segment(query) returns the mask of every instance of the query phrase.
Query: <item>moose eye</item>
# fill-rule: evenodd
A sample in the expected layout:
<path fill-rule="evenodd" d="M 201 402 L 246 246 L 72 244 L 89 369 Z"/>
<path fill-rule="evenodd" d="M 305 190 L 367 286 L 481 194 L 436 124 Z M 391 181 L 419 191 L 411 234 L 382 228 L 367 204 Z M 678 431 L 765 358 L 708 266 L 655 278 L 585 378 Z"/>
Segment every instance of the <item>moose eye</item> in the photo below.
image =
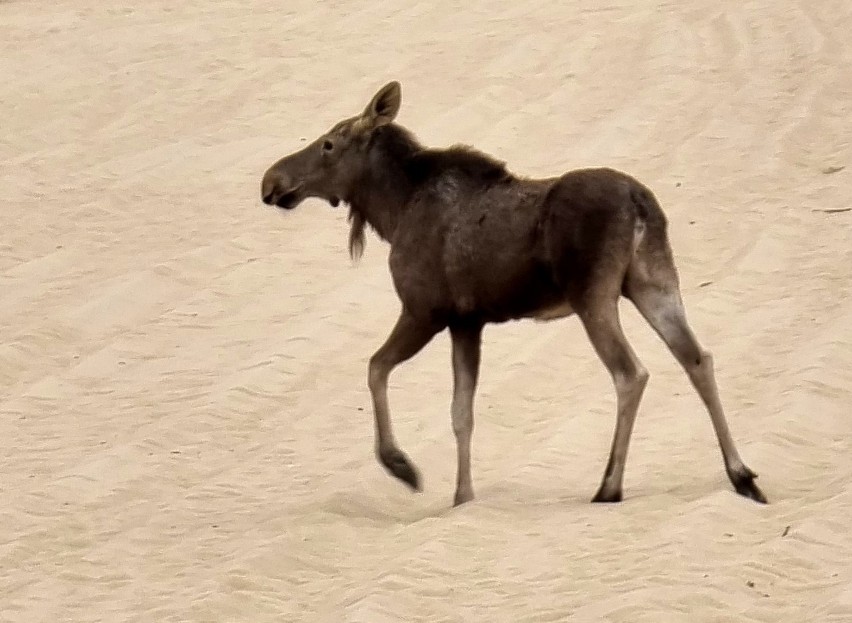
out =
<path fill-rule="evenodd" d="M 329 140 L 325 140 L 323 143 L 322 147 L 323 151 L 327 152 L 331 152 L 332 151 L 334 147 L 333 143 Z"/>

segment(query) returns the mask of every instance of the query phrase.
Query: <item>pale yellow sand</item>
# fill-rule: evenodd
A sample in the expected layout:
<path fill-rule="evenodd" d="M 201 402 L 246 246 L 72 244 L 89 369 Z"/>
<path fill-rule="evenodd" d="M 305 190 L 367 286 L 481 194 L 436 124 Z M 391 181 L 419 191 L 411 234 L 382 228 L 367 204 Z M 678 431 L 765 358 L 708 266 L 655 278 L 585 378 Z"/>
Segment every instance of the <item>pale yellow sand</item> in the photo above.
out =
<path fill-rule="evenodd" d="M 852 141 L 852 22 L 849 1 L 629 3 L 518 1 L 319 2 L 307 1 L 97 3 L 0 1 L 0 560 L 0 621 L 310 621 L 380 623 L 392 621 L 501 622 L 852 621 L 852 214 Z M 423 472 L 426 492 L 414 497 L 374 462 L 366 358 L 382 343 L 399 309 L 385 265 L 387 247 L 372 237 L 359 268 L 347 258 L 345 212 L 311 200 L 289 215 L 260 205 L 260 178 L 267 165 L 360 108 L 390 78 L 403 82 L 402 121 L 431 146 L 467 141 L 506 160 L 518 174 L 543 175 L 587 165 L 611 165 L 631 172 L 653 187 L 668 214 L 691 323 L 715 355 L 722 394 L 741 451 L 773 504 L 764 508 L 735 495 L 726 481 L 708 417 L 666 349 L 626 304 L 623 323 L 652 377 L 638 419 L 627 468 L 623 505 L 589 505 L 603 471 L 614 423 L 614 392 L 575 318 L 548 324 L 518 323 L 487 330 L 474 444 L 475 504 L 451 511 L 455 454 L 448 412 L 450 392 L 448 341 L 444 335 L 392 378 L 391 397 L 399 439 Z"/>

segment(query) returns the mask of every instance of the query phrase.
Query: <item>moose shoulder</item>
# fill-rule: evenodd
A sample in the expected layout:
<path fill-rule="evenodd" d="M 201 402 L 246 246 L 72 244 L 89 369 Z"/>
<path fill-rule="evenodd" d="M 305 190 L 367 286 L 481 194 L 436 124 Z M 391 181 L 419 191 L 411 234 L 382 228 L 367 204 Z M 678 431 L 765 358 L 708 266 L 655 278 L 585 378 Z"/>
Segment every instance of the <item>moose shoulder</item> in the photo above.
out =
<path fill-rule="evenodd" d="M 728 475 L 737 492 L 759 502 L 767 501 L 753 479 L 757 476 L 742 462 L 727 425 L 714 378 L 712 356 L 700 346 L 686 320 L 664 214 L 650 190 L 632 177 L 608 168 L 575 170 L 550 179 L 526 179 L 512 174 L 501 162 L 468 147 L 424 148 L 407 129 L 393 122 L 401 105 L 401 86 L 393 81 L 380 89 L 361 114 L 342 121 L 305 148 L 276 162 L 262 178 L 262 201 L 289 210 L 310 196 L 350 205 L 350 252 L 356 257 L 363 249 L 366 224 L 390 245 L 389 265 L 403 309 L 389 337 L 370 359 L 368 381 L 374 407 L 376 453 L 381 463 L 395 476 L 417 490 L 421 487 L 418 473 L 393 436 L 387 394 L 388 376 L 397 365 L 417 354 L 440 330 L 450 329 L 454 383 L 451 415 L 459 453 L 455 505 L 474 499 L 470 463 L 474 397 L 479 367 L 481 334 L 484 324 L 523 318 L 548 320 L 576 314 L 613 380 L 617 396 L 617 421 L 608 463 L 594 502 L 621 501 L 623 472 L 631 433 L 648 374 L 622 333 L 617 304 L 621 295 L 631 300 L 680 362 L 709 411 Z"/>

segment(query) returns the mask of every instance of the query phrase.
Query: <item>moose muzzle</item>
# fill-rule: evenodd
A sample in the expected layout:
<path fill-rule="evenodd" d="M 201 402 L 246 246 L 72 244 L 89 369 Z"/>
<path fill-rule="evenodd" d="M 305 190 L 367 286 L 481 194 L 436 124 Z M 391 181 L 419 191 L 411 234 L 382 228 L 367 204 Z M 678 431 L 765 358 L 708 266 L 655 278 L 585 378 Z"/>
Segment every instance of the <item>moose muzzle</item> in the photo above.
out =
<path fill-rule="evenodd" d="M 299 193 L 300 189 L 300 185 L 296 184 L 285 174 L 272 168 L 263 177 L 261 188 L 261 193 L 262 201 L 268 205 L 274 205 L 286 209 L 291 209 L 295 207 L 301 199 Z"/>

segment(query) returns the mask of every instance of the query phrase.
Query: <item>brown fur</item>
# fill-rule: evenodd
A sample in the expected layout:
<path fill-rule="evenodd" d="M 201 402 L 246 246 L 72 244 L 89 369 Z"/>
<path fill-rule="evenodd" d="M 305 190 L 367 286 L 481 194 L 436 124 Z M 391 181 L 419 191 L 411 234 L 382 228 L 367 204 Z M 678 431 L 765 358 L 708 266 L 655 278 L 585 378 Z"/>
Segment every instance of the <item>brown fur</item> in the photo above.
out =
<path fill-rule="evenodd" d="M 289 209 L 311 196 L 350 204 L 350 253 L 357 258 L 363 249 L 366 224 L 390 245 L 389 267 L 403 310 L 391 335 L 370 360 L 369 387 L 373 398 L 378 458 L 389 471 L 415 488 L 419 488 L 419 475 L 393 439 L 387 396 L 387 378 L 394 367 L 417 353 L 438 332 L 449 327 L 453 343 L 454 386 L 452 415 L 459 455 L 456 504 L 473 499 L 470 469 L 470 446 L 481 331 L 485 324 L 525 318 L 549 320 L 577 313 L 599 356 L 612 375 L 618 397 L 617 425 L 610 457 L 596 501 L 620 501 L 624 463 L 635 416 L 648 376 L 623 334 L 618 316 L 617 300 L 623 295 L 632 301 L 680 361 L 709 410 L 730 479 L 739 493 L 759 501 L 766 501 L 733 444 L 714 381 L 711 356 L 701 348 L 687 324 L 666 229 L 666 219 L 652 191 L 630 176 L 608 168 L 580 169 L 547 179 L 527 179 L 510 173 L 504 163 L 465 145 L 436 150 L 424 148 L 409 131 L 393 122 L 401 102 L 399 83 L 390 83 L 379 91 L 361 115 L 344 120 L 304 149 L 280 160 L 267 171 L 262 182 L 263 201 Z"/>

